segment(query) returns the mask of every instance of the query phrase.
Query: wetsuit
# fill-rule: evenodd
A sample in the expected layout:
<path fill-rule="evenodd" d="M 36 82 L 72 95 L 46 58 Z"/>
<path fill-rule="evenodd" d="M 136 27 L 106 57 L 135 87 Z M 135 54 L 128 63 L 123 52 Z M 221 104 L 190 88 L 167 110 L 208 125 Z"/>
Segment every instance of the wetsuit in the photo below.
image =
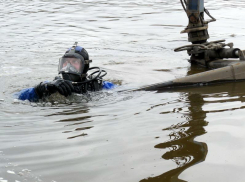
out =
<path fill-rule="evenodd" d="M 90 83 L 89 85 L 83 84 L 75 86 L 74 87 L 74 92 L 80 94 L 86 93 L 88 91 L 97 91 L 103 89 L 111 89 L 115 87 L 116 86 L 112 83 L 107 81 L 102 81 L 102 82 L 98 84 L 96 81 L 95 84 L 94 83 L 92 88 Z M 37 87 L 37 86 L 35 87 L 28 88 L 21 90 L 21 91 L 14 94 L 14 97 L 20 100 L 28 100 L 32 102 L 37 102 L 40 98 L 40 97 L 35 88 Z M 47 95 L 47 96 L 52 94 L 44 94 Z M 47 83 L 49 82 L 44 82 Z M 42 84 L 41 82 L 40 84 Z"/>

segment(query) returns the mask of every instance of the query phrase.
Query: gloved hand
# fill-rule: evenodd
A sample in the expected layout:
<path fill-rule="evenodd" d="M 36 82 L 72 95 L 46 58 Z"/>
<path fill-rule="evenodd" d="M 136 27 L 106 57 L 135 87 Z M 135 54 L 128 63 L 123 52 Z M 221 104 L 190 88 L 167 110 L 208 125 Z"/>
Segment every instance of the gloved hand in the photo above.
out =
<path fill-rule="evenodd" d="M 74 92 L 74 88 L 71 82 L 66 80 L 60 79 L 58 79 L 51 82 L 44 83 L 42 82 L 35 87 L 35 91 L 40 99 L 44 97 L 52 94 L 58 91 L 60 94 L 65 96 L 66 97 Z"/>

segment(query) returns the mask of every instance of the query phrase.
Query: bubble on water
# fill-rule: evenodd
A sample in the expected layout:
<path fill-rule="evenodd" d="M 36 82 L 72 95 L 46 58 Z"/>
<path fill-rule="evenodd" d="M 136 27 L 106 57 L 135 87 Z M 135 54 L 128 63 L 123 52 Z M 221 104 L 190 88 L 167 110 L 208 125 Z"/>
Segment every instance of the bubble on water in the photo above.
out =
<path fill-rule="evenodd" d="M 52 105 L 52 103 L 50 102 L 48 102 L 46 103 L 45 104 L 46 107 L 51 107 Z"/>
<path fill-rule="evenodd" d="M 15 172 L 13 171 L 8 170 L 7 173 L 11 174 L 15 174 Z"/>
<path fill-rule="evenodd" d="M 18 173 L 19 176 L 23 176 L 25 174 L 21 172 Z"/>
<path fill-rule="evenodd" d="M 17 167 L 19 165 L 17 164 L 9 163 L 8 162 L 7 167 Z"/>
<path fill-rule="evenodd" d="M 66 97 L 63 96 L 58 93 L 54 93 L 56 94 L 53 94 L 48 97 L 41 99 L 37 104 L 37 106 L 44 107 L 51 107 L 56 106 L 69 105 L 76 103 L 88 103 L 91 99 L 89 95 L 87 94 L 75 94 L 75 93 L 70 96 Z"/>
<path fill-rule="evenodd" d="M 31 171 L 32 170 L 26 169 L 22 169 L 22 172 L 30 173 Z"/>
<path fill-rule="evenodd" d="M 19 104 L 20 102 L 20 100 L 16 99 L 14 99 L 13 102 L 13 104 Z"/>

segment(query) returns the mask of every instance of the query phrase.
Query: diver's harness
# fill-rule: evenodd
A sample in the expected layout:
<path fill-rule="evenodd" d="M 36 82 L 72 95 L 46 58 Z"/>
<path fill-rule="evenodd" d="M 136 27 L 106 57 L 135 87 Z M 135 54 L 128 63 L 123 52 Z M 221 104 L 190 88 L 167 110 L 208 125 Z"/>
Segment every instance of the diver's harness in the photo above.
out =
<path fill-rule="evenodd" d="M 93 72 L 87 76 L 86 75 L 86 80 L 81 82 L 72 82 L 73 86 L 74 84 L 75 92 L 80 93 L 86 93 L 88 91 L 97 91 L 101 89 L 102 87 L 103 82 L 103 78 L 107 73 L 106 71 L 101 69 L 102 68 L 96 67 L 93 67 L 89 68 L 89 72 L 91 70 L 95 70 L 95 69 L 97 70 Z"/>

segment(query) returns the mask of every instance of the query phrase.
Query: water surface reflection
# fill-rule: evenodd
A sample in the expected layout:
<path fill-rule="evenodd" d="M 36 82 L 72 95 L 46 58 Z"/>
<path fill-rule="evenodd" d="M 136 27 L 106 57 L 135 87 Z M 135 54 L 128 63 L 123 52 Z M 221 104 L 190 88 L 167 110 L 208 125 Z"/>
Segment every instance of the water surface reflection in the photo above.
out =
<path fill-rule="evenodd" d="M 97 182 L 104 181 L 131 182 L 139 181 L 147 177 L 153 181 L 179 180 L 204 182 L 215 181 L 239 182 L 245 180 L 244 165 L 244 142 L 245 136 L 244 113 L 245 103 L 244 93 L 245 87 L 243 83 L 236 83 L 196 88 L 180 89 L 163 93 L 147 92 L 122 94 L 110 93 L 100 93 L 91 100 L 80 98 L 70 98 L 56 105 L 48 103 L 41 105 L 13 101 L 12 93 L 24 88 L 31 87 L 43 81 L 53 79 L 57 74 L 58 60 L 68 48 L 76 41 L 88 50 L 94 65 L 108 70 L 108 80 L 121 80 L 122 90 L 183 77 L 189 69 L 188 56 L 185 52 L 173 54 L 173 48 L 188 44 L 186 35 L 178 33 L 187 25 L 187 18 L 178 0 L 163 0 L 157 1 L 147 0 L 123 1 L 113 0 L 109 2 L 104 0 L 60 1 L 49 2 L 45 0 L 28 1 L 27 0 L 0 3 L 1 44 L 0 57 L 0 121 L 0 181 L 50 181 Z M 244 47 L 244 1 L 238 0 L 217 0 L 204 3 L 218 21 L 209 27 L 211 40 L 227 39 L 227 42 L 234 42 L 236 47 Z M 198 68 L 191 68 L 190 73 L 205 71 Z"/>
<path fill-rule="evenodd" d="M 208 125 L 208 122 L 205 121 L 206 117 L 206 112 L 202 108 L 204 104 L 203 96 L 201 94 L 197 94 L 187 93 L 185 102 L 188 103 L 188 107 L 189 111 L 188 113 L 183 115 L 186 121 L 179 123 L 163 129 L 164 130 L 172 132 L 169 134 L 170 140 L 159 144 L 155 145 L 155 148 L 164 149 L 168 148 L 170 151 L 165 153 L 162 158 L 166 160 L 172 160 L 177 164 L 177 168 L 169 171 L 158 176 L 151 178 L 141 180 L 141 182 L 147 182 L 145 181 L 154 182 L 158 181 L 165 182 L 182 182 L 184 181 L 178 178 L 181 173 L 188 168 L 196 164 L 204 161 L 206 157 L 208 150 L 207 144 L 202 142 L 194 141 L 195 137 L 202 135 L 206 133 L 204 127 Z"/>
<path fill-rule="evenodd" d="M 176 163 L 177 167 L 157 176 L 144 179 L 140 182 L 183 182 L 186 180 L 179 178 L 180 174 L 194 165 L 204 162 L 208 153 L 208 143 L 196 141 L 195 138 L 208 133 L 206 129 L 209 123 L 206 115 L 212 113 L 219 114 L 226 112 L 244 109 L 243 104 L 236 105 L 235 103 L 233 107 L 227 105 L 228 103 L 245 102 L 243 90 L 240 89 L 245 87 L 244 82 L 237 82 L 235 83 L 225 83 L 217 85 L 212 85 L 200 87 L 178 88 L 171 91 L 180 93 L 179 99 L 186 104 L 187 109 L 184 111 L 184 107 L 178 108 L 174 108 L 173 112 L 181 113 L 183 121 L 165 128 L 163 128 L 163 131 L 168 131 L 169 140 L 154 146 L 154 148 L 161 149 L 169 149 L 169 151 L 164 153 L 161 157 L 165 160 L 171 160 Z M 190 74 L 197 72 L 196 66 L 187 73 Z M 215 108 L 215 109 L 209 106 L 215 104 L 219 107 Z M 163 112 L 160 114 L 168 114 L 168 112 Z M 208 141 L 212 143 L 212 138 Z M 157 107 L 162 106 L 160 103 Z M 223 108 L 220 107 L 223 103 Z M 160 94 L 163 91 L 159 91 Z"/>

